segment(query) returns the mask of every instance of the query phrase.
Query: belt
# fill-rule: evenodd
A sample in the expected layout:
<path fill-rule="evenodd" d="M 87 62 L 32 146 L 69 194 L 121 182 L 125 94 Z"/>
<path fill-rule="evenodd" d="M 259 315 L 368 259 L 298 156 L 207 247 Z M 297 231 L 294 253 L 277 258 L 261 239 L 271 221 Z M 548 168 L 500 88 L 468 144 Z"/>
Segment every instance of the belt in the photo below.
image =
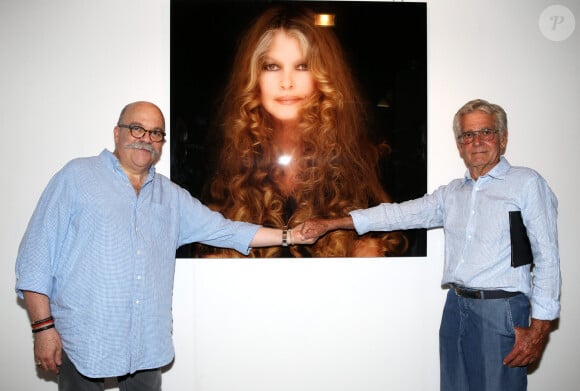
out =
<path fill-rule="evenodd" d="M 501 290 L 476 290 L 453 285 L 452 287 L 457 295 L 465 298 L 478 299 L 499 299 L 512 297 L 520 294 L 522 292 L 513 292 Z"/>

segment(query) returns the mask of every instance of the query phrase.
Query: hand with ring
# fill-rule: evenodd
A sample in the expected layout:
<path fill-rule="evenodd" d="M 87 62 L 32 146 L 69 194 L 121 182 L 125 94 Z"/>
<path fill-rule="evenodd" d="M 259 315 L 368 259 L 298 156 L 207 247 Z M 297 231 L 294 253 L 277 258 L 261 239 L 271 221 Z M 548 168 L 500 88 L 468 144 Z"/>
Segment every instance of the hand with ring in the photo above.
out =
<path fill-rule="evenodd" d="M 34 348 L 33 361 L 39 370 L 50 372 L 55 374 L 59 374 L 59 368 L 62 363 L 62 344 L 60 336 L 55 327 L 41 332 L 34 334 Z"/>

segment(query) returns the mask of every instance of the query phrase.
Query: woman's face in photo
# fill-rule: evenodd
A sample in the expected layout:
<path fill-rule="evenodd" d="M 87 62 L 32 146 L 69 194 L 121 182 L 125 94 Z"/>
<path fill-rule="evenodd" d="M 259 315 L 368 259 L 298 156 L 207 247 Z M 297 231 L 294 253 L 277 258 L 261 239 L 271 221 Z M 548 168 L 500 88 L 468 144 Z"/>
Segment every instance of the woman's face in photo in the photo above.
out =
<path fill-rule="evenodd" d="M 284 31 L 280 30 L 275 33 L 271 44 L 265 56 L 265 61 L 259 76 L 259 84 L 261 95 L 261 102 L 264 108 L 278 121 L 285 123 L 299 121 L 304 103 L 314 92 L 315 83 L 303 55 L 298 39 L 288 36 Z"/>

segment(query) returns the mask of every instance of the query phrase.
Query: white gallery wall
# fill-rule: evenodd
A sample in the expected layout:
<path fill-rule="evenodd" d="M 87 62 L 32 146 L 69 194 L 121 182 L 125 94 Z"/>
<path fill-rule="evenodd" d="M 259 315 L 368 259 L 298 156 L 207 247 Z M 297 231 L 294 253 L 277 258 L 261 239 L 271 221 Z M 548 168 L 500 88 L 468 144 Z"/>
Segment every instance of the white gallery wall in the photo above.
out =
<path fill-rule="evenodd" d="M 438 328 L 445 291 L 440 288 L 443 259 L 443 233 L 436 229 L 428 234 L 428 257 L 407 259 L 215 260 L 178 259 L 174 296 L 174 338 L 177 359 L 164 375 L 164 390 L 227 391 L 331 391 L 437 390 L 439 378 L 438 355 Z M 9 391 L 56 390 L 55 379 L 35 369 L 32 350 L 32 339 L 25 310 L 14 294 L 14 263 L 20 239 L 41 192 L 52 175 L 71 158 L 98 154 L 104 148 L 113 149 L 113 127 L 123 104 L 136 100 L 152 100 L 169 116 L 170 0 L 0 0 L 0 148 L 2 213 L 0 243 L 0 267 L 3 278 L 0 311 L 2 315 L 0 367 L 0 389 Z M 451 133 L 451 117 L 465 101 L 479 96 L 500 104 L 508 111 L 510 133 L 506 156 L 514 164 L 534 167 L 548 180 L 558 197 L 562 278 L 562 316 L 538 368 L 529 376 L 530 390 L 578 390 L 577 365 L 580 361 L 580 307 L 577 301 L 580 296 L 580 275 L 577 196 L 579 188 L 580 142 L 580 3 L 576 0 L 547 1 L 541 0 L 428 0 L 428 191 L 464 173 Z M 157 169 L 169 176 L 169 143 Z M 389 52 L 377 39 L 377 56 Z M 561 6 L 543 14 L 554 3 Z M 198 61 L 210 61 L 201 52 Z"/>

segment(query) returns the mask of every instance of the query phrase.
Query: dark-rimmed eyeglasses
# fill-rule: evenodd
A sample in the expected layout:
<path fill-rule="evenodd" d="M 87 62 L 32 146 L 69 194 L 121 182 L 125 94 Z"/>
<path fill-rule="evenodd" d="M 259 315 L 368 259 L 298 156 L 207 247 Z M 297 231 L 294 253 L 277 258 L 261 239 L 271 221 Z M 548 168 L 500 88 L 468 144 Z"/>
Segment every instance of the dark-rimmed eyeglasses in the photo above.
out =
<path fill-rule="evenodd" d="M 118 124 L 117 127 L 129 129 L 131 136 L 135 138 L 140 139 L 144 137 L 145 133 L 149 133 L 149 136 L 152 142 L 160 142 L 164 140 L 166 134 L 164 131 L 157 129 L 149 130 L 139 125 L 133 124 L 128 125 L 124 124 Z"/>
<path fill-rule="evenodd" d="M 457 137 L 458 141 L 463 144 L 468 144 L 473 142 L 477 135 L 481 141 L 489 141 L 493 140 L 495 136 L 499 131 L 499 130 L 485 128 L 477 131 L 468 131 L 463 133 Z"/>

